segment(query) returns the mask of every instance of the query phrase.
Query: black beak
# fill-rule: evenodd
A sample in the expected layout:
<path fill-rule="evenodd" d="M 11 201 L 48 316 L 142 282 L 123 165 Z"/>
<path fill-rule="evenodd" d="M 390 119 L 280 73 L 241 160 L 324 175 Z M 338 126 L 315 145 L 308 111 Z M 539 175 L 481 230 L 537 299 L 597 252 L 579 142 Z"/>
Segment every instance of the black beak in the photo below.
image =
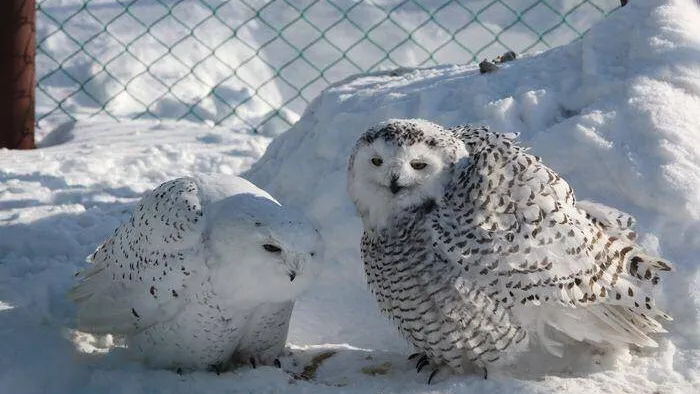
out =
<path fill-rule="evenodd" d="M 398 184 L 398 176 L 394 175 L 391 179 L 389 188 L 390 190 L 393 194 L 397 194 L 403 187 Z"/>
<path fill-rule="evenodd" d="M 290 282 L 294 281 L 294 280 L 296 277 L 296 272 L 294 271 L 290 271 L 289 274 Z"/>

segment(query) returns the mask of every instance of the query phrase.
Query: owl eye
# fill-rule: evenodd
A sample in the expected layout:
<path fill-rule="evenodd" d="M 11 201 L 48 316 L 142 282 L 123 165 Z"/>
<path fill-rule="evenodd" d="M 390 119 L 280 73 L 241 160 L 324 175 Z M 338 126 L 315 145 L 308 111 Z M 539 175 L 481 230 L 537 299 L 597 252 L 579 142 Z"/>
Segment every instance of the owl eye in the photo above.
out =
<path fill-rule="evenodd" d="M 263 247 L 266 251 L 273 253 L 280 253 L 282 249 L 277 246 L 270 244 L 264 244 Z"/>
<path fill-rule="evenodd" d="M 415 161 L 410 163 L 411 167 L 416 170 L 420 170 L 424 169 L 427 165 L 427 163 L 423 162 L 419 162 Z"/>
<path fill-rule="evenodd" d="M 377 157 L 373 157 L 371 160 L 371 163 L 376 166 L 378 167 L 382 165 L 383 161 L 381 158 Z"/>

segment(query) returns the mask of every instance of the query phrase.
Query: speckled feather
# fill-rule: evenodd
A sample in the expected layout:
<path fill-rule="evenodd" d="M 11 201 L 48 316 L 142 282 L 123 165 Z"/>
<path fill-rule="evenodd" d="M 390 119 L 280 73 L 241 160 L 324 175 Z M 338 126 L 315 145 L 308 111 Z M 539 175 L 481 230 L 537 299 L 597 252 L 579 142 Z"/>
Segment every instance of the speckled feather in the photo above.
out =
<path fill-rule="evenodd" d="M 71 297 L 78 302 L 92 300 L 81 304 L 78 314 L 79 325 L 87 327 L 94 333 L 133 332 L 149 327 L 158 321 L 170 319 L 180 308 L 181 300 L 188 297 L 187 284 L 200 274 L 199 270 L 204 268 L 201 238 L 204 225 L 202 207 L 195 179 L 181 178 L 165 182 L 142 199 L 135 209 L 130 219 L 115 230 L 113 235 L 87 258 L 91 266 L 80 274 L 82 282 L 72 290 Z M 123 303 L 123 295 L 128 295 L 130 303 Z M 100 302 L 96 303 L 96 295 L 100 295 Z"/>
<path fill-rule="evenodd" d="M 200 176 L 196 178 L 180 178 L 166 182 L 144 197 L 135 208 L 130 220 L 122 224 L 87 260 L 92 265 L 79 274 L 80 282 L 69 293 L 77 305 L 78 329 L 99 334 L 111 333 L 125 336 L 130 349 L 152 366 L 169 368 L 204 369 L 214 365 L 227 365 L 254 357 L 259 364 L 271 364 L 283 350 L 295 297 L 307 286 L 315 272 L 311 267 L 302 267 L 300 252 L 307 248 L 315 254 L 320 240 L 316 231 L 303 217 L 280 205 L 268 194 L 243 179 L 230 176 Z M 278 255 L 287 257 L 268 256 L 260 244 L 249 249 L 259 255 L 258 261 L 242 261 L 252 254 L 235 249 L 261 242 L 270 242 L 275 236 L 282 250 Z M 292 259 L 298 278 L 292 284 L 285 272 L 277 276 L 277 265 Z M 251 296 L 244 283 L 259 287 L 255 283 L 263 280 L 271 284 L 269 297 L 262 292 Z M 235 232 L 236 227 L 248 225 L 240 234 Z M 268 273 L 266 260 L 274 260 Z M 267 273 L 272 277 L 261 277 Z"/>
<path fill-rule="evenodd" d="M 648 333 L 665 332 L 657 320 L 670 318 L 654 305 L 653 288 L 660 280 L 659 274 L 672 268 L 667 261 L 647 254 L 635 243 L 634 220 L 628 215 L 603 205 L 589 202 L 577 203 L 571 188 L 561 177 L 515 143 L 511 137 L 494 133 L 485 128 L 466 126 L 448 129 L 429 123 L 429 140 L 458 138 L 466 149 L 464 155 L 447 163 L 444 193 L 437 198 L 418 201 L 402 210 L 387 210 L 389 216 L 379 227 L 366 224 L 361 246 L 367 281 L 383 312 L 395 322 L 406 338 L 436 365 L 447 365 L 460 374 L 471 364 L 487 367 L 508 365 L 530 347 L 532 336 L 552 354 L 562 354 L 561 345 L 544 332 L 548 324 L 575 339 L 617 345 L 629 343 L 645 346 L 657 346 Z M 358 149 L 371 145 L 379 135 L 387 143 L 407 148 L 423 143 L 415 129 L 426 128 L 425 123 L 397 119 L 383 124 L 362 136 L 350 161 L 351 174 Z M 371 211 L 360 198 L 354 198 L 360 214 Z"/>

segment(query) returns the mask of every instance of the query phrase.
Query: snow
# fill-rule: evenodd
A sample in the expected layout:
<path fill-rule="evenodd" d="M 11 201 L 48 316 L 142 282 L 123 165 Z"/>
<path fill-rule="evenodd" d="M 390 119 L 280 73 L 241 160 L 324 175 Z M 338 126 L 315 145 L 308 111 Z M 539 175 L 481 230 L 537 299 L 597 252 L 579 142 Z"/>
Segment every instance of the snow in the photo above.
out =
<path fill-rule="evenodd" d="M 314 100 L 294 127 L 274 139 L 235 129 L 153 121 L 131 121 L 118 124 L 96 120 L 64 124 L 40 140 L 37 151 L 0 151 L 0 392 L 109 393 L 307 392 L 459 393 L 463 392 L 682 393 L 700 392 L 700 272 L 696 257 L 700 254 L 700 9 L 694 0 L 635 0 L 594 27 L 581 41 L 501 65 L 496 73 L 481 75 L 475 67 L 459 65 L 380 72 L 352 77 L 333 85 Z M 378 309 L 364 282 L 359 254 L 361 225 L 345 192 L 346 158 L 357 136 L 372 124 L 389 118 L 422 117 L 442 124 L 485 123 L 502 132 L 519 132 L 519 140 L 569 181 L 581 199 L 593 199 L 634 214 L 644 246 L 674 261 L 677 271 L 661 283 L 660 303 L 674 318 L 658 348 L 604 355 L 581 353 L 577 361 L 564 357 L 556 373 L 536 379 L 491 372 L 488 381 L 476 376 L 448 377 L 428 387 L 426 374 L 417 375 L 407 357 L 412 351 Z M 283 368 L 298 373 L 318 355 L 326 354 L 312 380 L 295 379 L 275 368 L 242 369 L 218 375 L 203 372 L 181 375 L 162 370 L 150 370 L 127 358 L 116 339 L 74 332 L 75 309 L 64 295 L 85 258 L 123 220 L 141 195 L 169 178 L 200 172 L 241 174 L 285 203 L 303 209 L 322 231 L 327 248 L 324 270 L 318 282 L 297 302 L 288 337 L 292 354 L 283 359 Z"/>

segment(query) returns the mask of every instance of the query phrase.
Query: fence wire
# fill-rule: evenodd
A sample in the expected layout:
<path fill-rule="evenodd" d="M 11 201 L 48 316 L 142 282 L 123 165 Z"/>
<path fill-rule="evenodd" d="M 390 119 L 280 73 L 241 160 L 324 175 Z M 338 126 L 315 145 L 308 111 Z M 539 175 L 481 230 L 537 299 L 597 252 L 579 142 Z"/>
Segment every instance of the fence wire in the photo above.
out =
<path fill-rule="evenodd" d="M 448 63 L 468 63 L 494 57 L 510 50 L 519 53 L 541 50 L 567 43 L 583 35 L 589 27 L 619 6 L 619 0 L 482 0 L 466 1 L 444 0 L 413 1 L 299 0 L 37 0 L 37 119 L 40 125 L 51 120 L 103 116 L 119 119 L 173 119 L 249 128 L 258 131 L 283 129 L 294 122 L 310 100 L 329 84 L 354 73 L 401 67 L 427 66 Z"/>

